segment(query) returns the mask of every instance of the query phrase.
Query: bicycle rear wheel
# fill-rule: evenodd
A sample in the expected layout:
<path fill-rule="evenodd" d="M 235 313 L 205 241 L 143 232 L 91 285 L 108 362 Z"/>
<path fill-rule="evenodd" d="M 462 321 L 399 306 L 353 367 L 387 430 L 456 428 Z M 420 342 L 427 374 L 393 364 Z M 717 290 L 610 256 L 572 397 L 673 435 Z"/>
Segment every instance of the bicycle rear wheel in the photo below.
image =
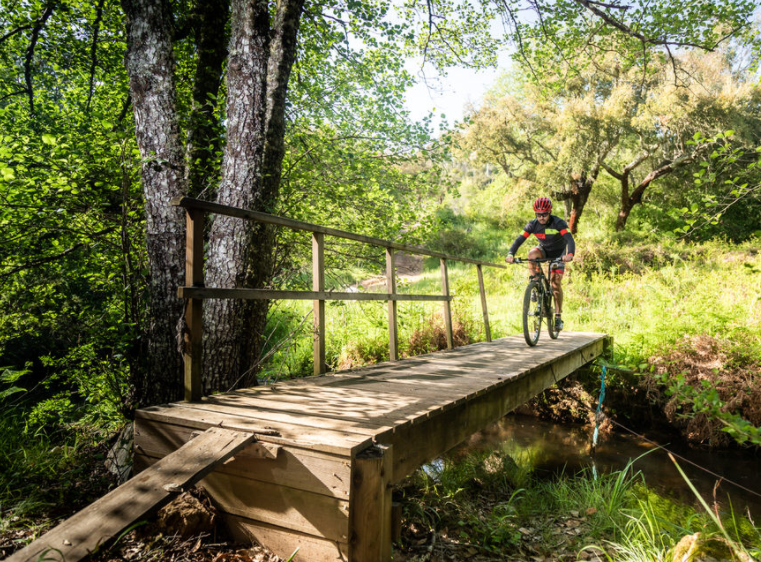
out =
<path fill-rule="evenodd" d="M 525 339 L 528 345 L 533 347 L 537 344 L 541 330 L 542 316 L 542 295 L 539 284 L 533 281 L 527 285 L 524 297 L 523 310 L 523 326 Z"/>
<path fill-rule="evenodd" d="M 546 314 L 547 322 L 548 332 L 551 339 L 557 339 L 559 335 L 560 331 L 556 329 L 554 319 L 554 314 L 552 305 L 551 300 Z"/>

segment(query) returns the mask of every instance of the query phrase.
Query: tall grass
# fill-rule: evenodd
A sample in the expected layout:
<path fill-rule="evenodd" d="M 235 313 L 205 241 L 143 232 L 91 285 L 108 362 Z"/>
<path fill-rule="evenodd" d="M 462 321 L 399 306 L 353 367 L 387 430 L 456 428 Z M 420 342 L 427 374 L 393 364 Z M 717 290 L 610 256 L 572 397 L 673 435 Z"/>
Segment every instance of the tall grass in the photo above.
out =
<path fill-rule="evenodd" d="M 446 457 L 418 472 L 403 483 L 406 528 L 413 530 L 422 526 L 463 543 L 477 546 L 484 551 L 525 558 L 529 554 L 564 559 L 585 550 L 594 551 L 616 561 L 659 561 L 671 559 L 681 541 L 687 538 L 699 539 L 701 551 L 720 559 L 736 555 L 745 560 L 757 555 L 761 530 L 748 519 L 730 511 L 722 520 L 710 513 L 701 513 L 677 501 L 657 494 L 646 486 L 642 474 L 633 470 L 632 461 L 620 471 L 592 475 L 591 471 L 573 475 L 561 474 L 548 479 L 539 478 L 532 473 L 532 453 L 525 457 L 507 443 L 496 449 Z M 416 536 L 408 530 L 407 538 L 414 541 Z"/>
<path fill-rule="evenodd" d="M 87 503 L 99 497 L 111 482 L 107 472 L 102 468 L 107 449 L 106 434 L 92 431 L 83 427 L 54 429 L 29 425 L 19 408 L 5 407 L 0 418 L 0 534 L 11 527 L 35 526 L 40 514 L 54 519 L 61 510 L 65 511 Z M 93 467 L 97 465 L 101 467 L 93 474 Z"/>

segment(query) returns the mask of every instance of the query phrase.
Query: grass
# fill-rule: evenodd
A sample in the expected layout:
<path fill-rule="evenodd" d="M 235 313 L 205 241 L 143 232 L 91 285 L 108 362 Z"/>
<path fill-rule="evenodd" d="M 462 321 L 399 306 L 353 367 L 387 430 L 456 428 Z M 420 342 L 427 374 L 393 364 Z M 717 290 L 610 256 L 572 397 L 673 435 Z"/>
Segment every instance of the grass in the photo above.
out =
<path fill-rule="evenodd" d="M 701 549 L 721 559 L 733 557 L 740 560 L 757 555 L 761 546 L 761 530 L 748 519 L 731 511 L 720 519 L 710 512 L 699 512 L 674 500 L 658 495 L 647 487 L 641 474 L 633 471 L 632 461 L 621 471 L 596 475 L 587 470 L 575 475 L 560 474 L 546 480 L 533 476 L 530 457 L 515 454 L 514 446 L 504 444 L 496 449 L 472 453 L 466 456 L 446 457 L 409 478 L 402 484 L 405 519 L 402 550 L 412 554 L 423 533 L 438 535 L 438 540 L 455 560 L 462 549 L 473 547 L 497 559 L 526 559 L 531 556 L 557 560 L 576 555 L 583 550 L 595 551 L 613 561 L 666 560 L 684 538 L 698 533 Z"/>
<path fill-rule="evenodd" d="M 753 243 L 729 248 L 721 241 L 692 245 L 676 241 L 668 241 L 657 245 L 580 244 L 579 260 L 570 266 L 564 282 L 564 317 L 568 330 L 603 332 L 614 336 L 618 363 L 634 369 L 652 356 L 664 352 L 685 336 L 708 335 L 740 342 L 751 355 L 761 357 L 761 288 L 757 281 L 761 268 L 761 258 Z M 335 369 L 340 365 L 342 356 L 355 355 L 358 363 L 382 361 L 388 358 L 388 331 L 386 305 L 380 302 L 339 302 L 326 306 L 326 326 L 328 337 L 328 364 Z M 492 336 L 496 338 L 521 332 L 521 304 L 527 276 L 525 266 L 516 265 L 505 269 L 483 268 Z M 452 261 L 449 265 L 450 291 L 454 297 L 453 308 L 456 319 L 468 329 L 471 340 L 482 341 L 485 335 L 475 266 Z M 441 305 L 436 303 L 398 303 L 399 339 L 404 354 L 413 335 L 435 323 L 441 324 Z M 285 363 L 287 368 L 280 367 L 280 376 L 300 376 L 311 372 L 311 318 L 307 318 L 299 334 L 300 342 L 287 346 L 287 353 L 276 354 L 272 364 Z M 441 277 L 438 260 L 425 260 L 425 269 L 417 282 L 399 286 L 402 293 L 441 294 Z M 281 312 L 273 317 L 280 322 L 285 315 L 300 321 L 310 314 L 311 303 L 290 302 L 279 305 Z"/>
<path fill-rule="evenodd" d="M 0 534 L 11 528 L 34 528 L 48 525 L 58 517 L 89 503 L 104 493 L 112 482 L 103 466 L 107 449 L 106 435 L 80 429 L 62 428 L 54 429 L 29 426 L 19 409 L 6 407 L 0 419 Z"/>

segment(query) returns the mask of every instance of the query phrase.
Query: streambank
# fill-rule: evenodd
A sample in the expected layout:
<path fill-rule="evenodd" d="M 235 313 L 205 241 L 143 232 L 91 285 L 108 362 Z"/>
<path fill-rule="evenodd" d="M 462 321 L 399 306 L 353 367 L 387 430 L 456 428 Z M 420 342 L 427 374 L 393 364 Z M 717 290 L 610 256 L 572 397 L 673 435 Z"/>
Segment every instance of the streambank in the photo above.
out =
<path fill-rule="evenodd" d="M 599 428 L 604 436 L 616 425 L 641 433 L 654 432 L 667 441 L 680 442 L 704 449 L 729 450 L 741 449 L 756 454 L 761 453 L 761 361 L 753 352 L 740 344 L 714 337 L 704 335 L 683 338 L 661 353 L 652 356 L 635 368 L 608 365 L 603 411 L 608 418 Z M 604 363 L 582 369 L 521 407 L 517 412 L 557 422 L 594 424 L 597 402 L 601 388 L 601 367 Z"/>
<path fill-rule="evenodd" d="M 715 509 L 721 517 L 721 526 L 712 512 L 705 509 L 665 455 L 634 439 L 612 435 L 592 458 L 588 452 L 588 435 L 584 427 L 547 422 L 528 417 L 509 416 L 406 479 L 397 494 L 404 511 L 401 538 L 393 560 L 398 561 L 470 560 L 482 562 L 501 560 L 532 560 L 539 562 L 574 560 L 682 560 L 689 549 L 694 556 L 688 560 L 751 560 L 761 555 L 761 530 L 751 522 L 761 516 L 761 503 L 746 503 L 748 494 L 731 493 L 731 502 L 721 494 L 729 489 L 725 482 L 717 489 Z M 715 466 L 722 461 L 726 470 L 734 465 L 733 477 L 754 486 L 755 473 L 752 465 L 741 466 L 736 459 L 722 459 L 720 455 L 701 462 Z M 713 482 L 702 481 L 685 465 L 685 472 L 713 506 Z"/>

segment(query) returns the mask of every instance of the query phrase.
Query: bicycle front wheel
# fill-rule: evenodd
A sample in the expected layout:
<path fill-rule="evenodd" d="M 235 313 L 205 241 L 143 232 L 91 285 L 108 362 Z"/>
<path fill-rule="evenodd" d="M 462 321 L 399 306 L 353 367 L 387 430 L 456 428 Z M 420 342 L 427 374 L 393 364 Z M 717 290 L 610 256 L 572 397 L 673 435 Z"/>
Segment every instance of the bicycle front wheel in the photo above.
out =
<path fill-rule="evenodd" d="M 542 300 L 543 296 L 538 283 L 532 281 L 527 286 L 524 297 L 523 310 L 523 326 L 525 339 L 528 345 L 533 347 L 537 344 L 541 330 L 542 316 Z"/>
<path fill-rule="evenodd" d="M 548 332 L 551 339 L 557 339 L 560 331 L 556 328 L 554 320 L 554 309 L 550 300 L 546 313 L 547 323 Z"/>

